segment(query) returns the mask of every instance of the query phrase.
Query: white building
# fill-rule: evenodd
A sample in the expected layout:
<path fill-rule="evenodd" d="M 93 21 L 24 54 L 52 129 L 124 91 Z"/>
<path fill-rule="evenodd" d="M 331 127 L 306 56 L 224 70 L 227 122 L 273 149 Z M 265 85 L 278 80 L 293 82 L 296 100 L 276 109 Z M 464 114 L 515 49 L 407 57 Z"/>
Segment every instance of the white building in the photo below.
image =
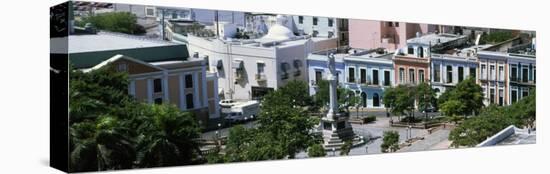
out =
<path fill-rule="evenodd" d="M 225 39 L 221 38 L 204 37 L 200 37 L 192 35 L 188 36 L 188 46 L 191 59 L 199 59 L 204 58 L 208 59 L 209 71 L 217 73 L 219 78 L 219 93 L 222 98 L 242 100 L 259 99 L 269 91 L 274 90 L 292 80 L 306 80 L 306 70 L 304 66 L 307 55 L 312 52 L 335 48 L 337 40 L 333 38 L 301 36 L 296 36 L 289 28 L 285 26 L 288 21 L 286 17 L 279 15 L 277 18 L 278 23 L 270 27 L 268 33 L 260 39 L 234 39 L 229 36 Z"/>
<path fill-rule="evenodd" d="M 349 36 L 348 27 L 348 19 L 342 19 L 326 17 L 308 16 L 293 16 L 293 21 L 297 31 L 295 32 L 302 34 L 307 34 L 315 36 L 330 37 L 328 38 L 337 37 L 341 40 L 340 41 L 339 45 L 348 45 Z"/>

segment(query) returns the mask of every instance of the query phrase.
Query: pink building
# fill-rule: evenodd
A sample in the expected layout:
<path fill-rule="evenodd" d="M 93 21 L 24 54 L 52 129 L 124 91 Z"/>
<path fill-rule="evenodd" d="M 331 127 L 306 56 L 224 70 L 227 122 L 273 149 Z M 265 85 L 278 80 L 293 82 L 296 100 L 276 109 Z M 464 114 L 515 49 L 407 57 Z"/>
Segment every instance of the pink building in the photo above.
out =
<path fill-rule="evenodd" d="M 349 43 L 350 47 L 355 48 L 369 49 L 382 47 L 392 51 L 406 46 L 406 40 L 415 37 L 417 32 L 424 34 L 430 31 L 434 30 L 433 27 L 428 27 L 428 24 L 422 24 L 399 22 L 378 21 L 368 20 L 357 20 L 349 19 Z"/>

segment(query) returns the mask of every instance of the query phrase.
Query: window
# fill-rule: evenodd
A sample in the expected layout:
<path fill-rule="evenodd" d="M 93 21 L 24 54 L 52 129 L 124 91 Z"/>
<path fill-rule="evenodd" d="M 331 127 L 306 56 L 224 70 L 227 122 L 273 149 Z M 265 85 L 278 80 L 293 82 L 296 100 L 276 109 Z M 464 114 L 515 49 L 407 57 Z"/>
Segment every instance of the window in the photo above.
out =
<path fill-rule="evenodd" d="M 373 98 L 373 106 L 375 107 L 379 107 L 380 105 L 380 98 L 378 94 L 376 93 L 374 93 Z"/>
<path fill-rule="evenodd" d="M 459 83 L 464 80 L 464 68 L 462 67 L 458 67 L 458 81 Z"/>
<path fill-rule="evenodd" d="M 528 89 L 524 88 L 523 90 L 522 88 L 522 98 L 525 97 L 526 97 L 530 94 L 529 93 Z"/>
<path fill-rule="evenodd" d="M 322 79 L 322 72 L 320 71 L 315 71 L 315 83 L 318 84 Z"/>
<path fill-rule="evenodd" d="M 524 82 L 530 81 L 529 80 L 529 70 L 525 65 L 521 70 L 521 78 L 523 79 L 520 79 Z"/>
<path fill-rule="evenodd" d="M 408 47 L 408 49 L 407 54 L 411 54 L 410 55 L 414 54 L 414 48 L 412 47 Z"/>
<path fill-rule="evenodd" d="M 366 69 L 360 69 L 360 83 L 364 84 L 365 82 L 366 84 Z"/>
<path fill-rule="evenodd" d="M 510 80 L 512 81 L 516 81 L 518 80 L 517 77 L 518 77 L 517 74 L 517 69 L 516 65 L 512 65 L 511 71 L 511 75 L 510 79 L 511 78 Z"/>
<path fill-rule="evenodd" d="M 157 98 L 154 100 L 154 104 L 160 104 L 158 105 L 162 104 L 163 100 L 162 98 Z"/>
<path fill-rule="evenodd" d="M 348 70 L 348 74 L 349 74 L 348 78 L 348 82 L 355 82 L 355 69 L 353 67 L 349 67 Z"/>
<path fill-rule="evenodd" d="M 187 95 L 186 93 L 186 108 L 189 109 L 193 109 L 194 107 L 193 98 L 194 98 L 192 93 L 188 93 Z"/>
<path fill-rule="evenodd" d="M 504 100 L 503 98 L 504 94 L 503 89 L 499 89 L 499 94 L 498 92 L 499 97 L 499 101 L 498 102 L 499 106 L 503 106 L 504 102 L 503 104 Z"/>
<path fill-rule="evenodd" d="M 424 77 L 425 73 L 424 75 L 424 70 L 419 70 L 418 72 L 419 76 L 418 74 L 419 79 L 419 83 L 424 82 Z"/>
<path fill-rule="evenodd" d="M 362 103 L 362 107 L 367 107 L 367 94 L 364 92 L 361 93 L 362 102 L 360 103 Z"/>
<path fill-rule="evenodd" d="M 155 17 L 155 9 L 152 7 L 146 7 L 145 11 L 146 9 L 146 16 L 151 17 Z"/>
<path fill-rule="evenodd" d="M 328 25 L 329 27 L 333 27 L 333 19 L 329 18 L 328 21 Z"/>
<path fill-rule="evenodd" d="M 405 69 L 401 68 L 399 70 L 399 79 L 402 84 L 404 81 L 404 70 Z"/>
<path fill-rule="evenodd" d="M 512 104 L 516 102 L 518 98 L 518 94 L 517 89 L 513 89 L 511 92 L 511 102 Z"/>
<path fill-rule="evenodd" d="M 486 65 L 481 65 L 481 79 L 487 79 L 487 70 Z"/>
<path fill-rule="evenodd" d="M 303 21 L 304 17 L 303 16 L 299 16 L 298 18 L 299 24 L 303 24 Z"/>
<path fill-rule="evenodd" d="M 490 80 L 496 80 L 496 76 L 495 67 L 494 65 L 490 65 Z"/>
<path fill-rule="evenodd" d="M 440 70 L 440 66 L 439 64 L 435 64 L 434 67 L 434 73 L 433 71 L 434 75 L 434 82 L 440 82 L 441 77 L 440 72 L 441 74 Z"/>
<path fill-rule="evenodd" d="M 501 81 L 504 81 L 504 67 L 503 66 L 499 66 L 498 71 L 499 75 L 499 79 L 497 80 Z"/>
<path fill-rule="evenodd" d="M 495 96 L 495 89 L 490 89 L 490 103 L 493 104 L 494 104 Z"/>
<path fill-rule="evenodd" d="M 391 83 L 390 76 L 390 71 L 384 71 L 384 86 L 390 86 L 390 81 Z"/>
<path fill-rule="evenodd" d="M 452 66 L 448 65 L 446 69 L 447 73 L 447 81 L 445 82 L 449 83 L 452 83 L 453 81 Z"/>
<path fill-rule="evenodd" d="M 395 27 L 399 27 L 399 22 L 395 22 Z"/>
<path fill-rule="evenodd" d="M 318 36 L 319 32 L 317 30 L 313 30 L 312 33 L 313 38 L 314 37 Z"/>
<path fill-rule="evenodd" d="M 161 79 L 154 79 L 154 93 L 157 93 L 162 92 L 162 83 Z"/>
<path fill-rule="evenodd" d="M 389 27 L 393 27 L 393 22 L 387 22 L 387 26 Z"/>
<path fill-rule="evenodd" d="M 128 65 L 125 63 L 122 63 L 118 64 L 117 70 L 120 72 L 127 72 L 128 68 Z"/>
<path fill-rule="evenodd" d="M 257 72 L 259 75 L 263 75 L 264 73 L 265 68 L 265 64 L 263 63 L 257 63 Z"/>
<path fill-rule="evenodd" d="M 418 50 L 418 57 L 419 57 L 423 58 L 424 56 L 424 52 L 423 47 L 419 47 Z"/>
<path fill-rule="evenodd" d="M 172 19 L 177 19 L 178 18 L 178 14 L 175 12 L 173 12 L 172 15 Z"/>
<path fill-rule="evenodd" d="M 378 85 L 379 83 L 379 79 L 378 70 L 373 70 L 372 73 L 373 82 L 371 82 L 375 85 Z"/>
<path fill-rule="evenodd" d="M 318 25 L 318 18 L 317 17 L 313 17 L 313 25 Z"/>
<path fill-rule="evenodd" d="M 476 76 L 477 72 L 476 74 L 476 68 L 475 67 L 471 67 L 469 70 L 470 76 L 470 78 L 476 79 L 477 77 Z"/>
<path fill-rule="evenodd" d="M 192 88 L 193 86 L 193 76 L 190 74 L 186 75 L 185 76 L 185 88 Z"/>
<path fill-rule="evenodd" d="M 409 69 L 409 82 L 411 83 L 415 83 L 415 73 L 414 69 Z"/>

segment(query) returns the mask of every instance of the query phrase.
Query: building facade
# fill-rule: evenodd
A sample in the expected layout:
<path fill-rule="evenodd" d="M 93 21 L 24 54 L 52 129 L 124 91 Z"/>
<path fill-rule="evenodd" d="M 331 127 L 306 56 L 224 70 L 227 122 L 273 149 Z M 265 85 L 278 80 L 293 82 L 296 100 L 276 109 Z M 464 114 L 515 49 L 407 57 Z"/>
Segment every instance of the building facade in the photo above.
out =
<path fill-rule="evenodd" d="M 243 100 L 259 99 L 269 91 L 274 90 L 292 80 L 307 80 L 306 75 L 305 61 L 308 54 L 315 51 L 330 49 L 335 48 L 337 44 L 337 39 L 324 37 L 296 36 L 286 25 L 287 20 L 286 16 L 277 16 L 278 23 L 270 27 L 268 33 L 262 37 L 257 39 L 235 39 L 229 36 L 224 39 L 220 38 L 214 38 L 200 37 L 192 35 L 188 35 L 188 43 L 191 59 L 201 58 L 205 58 L 209 60 L 209 71 L 217 73 L 219 80 L 219 90 L 221 98 Z"/>
<path fill-rule="evenodd" d="M 297 33 L 310 35 L 317 36 L 326 37 L 330 38 L 335 37 L 339 38 L 339 46 L 345 46 L 349 44 L 349 40 L 348 19 L 330 18 L 325 17 L 309 16 L 293 16 L 293 21 L 297 31 Z"/>
<path fill-rule="evenodd" d="M 71 45 L 69 49 L 69 63 L 77 69 L 87 72 L 106 67 L 113 68 L 118 71 L 128 72 L 129 78 L 128 94 L 134 96 L 137 100 L 147 103 L 168 103 L 174 105 L 184 111 L 192 112 L 205 127 L 210 119 L 216 119 L 220 117 L 219 111 L 216 74 L 207 73 L 206 59 L 188 60 L 188 54 L 186 45 L 151 39 L 145 39 L 141 37 L 116 33 L 100 32 L 95 34 L 70 35 L 68 40 Z"/>
<path fill-rule="evenodd" d="M 392 52 L 407 45 L 407 40 L 416 36 L 416 33 L 420 33 L 425 34 L 429 32 L 428 24 L 420 24 L 400 22 L 388 21 L 357 20 L 351 19 L 349 21 L 349 46 L 353 48 L 367 49 L 384 48 Z"/>
<path fill-rule="evenodd" d="M 355 92 L 361 99 L 359 107 L 366 108 L 384 108 L 382 97 L 383 97 L 385 88 L 392 86 L 394 83 L 393 72 L 393 64 L 391 58 L 393 54 L 385 52 L 382 50 L 350 50 L 350 53 L 337 53 L 332 50 L 330 51 L 323 51 L 310 54 L 307 62 L 308 72 L 308 76 L 310 84 L 310 95 L 314 95 L 318 88 L 315 84 L 322 79 L 326 79 L 327 69 L 327 57 L 329 54 L 333 54 L 335 58 L 337 78 L 338 84 L 343 87 Z"/>

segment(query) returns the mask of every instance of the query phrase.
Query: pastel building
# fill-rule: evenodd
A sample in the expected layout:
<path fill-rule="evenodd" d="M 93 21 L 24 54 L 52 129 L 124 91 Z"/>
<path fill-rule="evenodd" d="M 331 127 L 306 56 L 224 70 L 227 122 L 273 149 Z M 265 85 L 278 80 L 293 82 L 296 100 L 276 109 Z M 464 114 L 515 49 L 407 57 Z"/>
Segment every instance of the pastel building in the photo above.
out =
<path fill-rule="evenodd" d="M 430 72 L 432 67 L 431 60 L 432 53 L 436 53 L 451 48 L 455 48 L 467 42 L 467 36 L 459 36 L 451 34 L 432 34 L 422 35 L 418 33 L 416 37 L 407 40 L 407 44 L 405 47 L 398 50 L 393 57 L 395 73 L 395 80 L 397 85 L 403 84 L 408 85 L 415 85 L 423 82 L 430 83 Z M 448 79 L 453 80 L 450 75 Z"/>
<path fill-rule="evenodd" d="M 367 49 L 384 48 L 392 52 L 407 45 L 407 40 L 416 36 L 416 33 L 421 33 L 425 34 L 430 32 L 428 24 L 422 24 L 388 21 L 359 20 L 351 19 L 349 21 L 349 46 L 353 48 Z"/>
<path fill-rule="evenodd" d="M 179 108 L 183 111 L 193 112 L 204 127 L 210 119 L 220 118 L 217 91 L 217 75 L 206 72 L 206 59 L 188 60 L 188 54 L 186 45 L 173 43 L 159 40 L 145 39 L 141 37 L 116 33 L 100 32 L 95 34 L 69 35 L 69 62 L 77 69 L 87 72 L 106 67 L 112 68 L 117 71 L 127 72 L 129 77 L 128 94 L 133 96 L 139 101 L 152 104 L 169 103 Z"/>
<path fill-rule="evenodd" d="M 238 39 L 229 35 L 224 38 L 218 37 L 204 37 L 188 34 L 188 46 L 191 59 L 208 59 L 208 71 L 217 74 L 219 86 L 218 92 L 221 97 L 227 99 L 246 100 L 259 99 L 270 91 L 274 90 L 292 80 L 307 80 L 306 74 L 305 61 L 309 53 L 317 51 L 331 49 L 337 47 L 337 39 L 325 37 L 296 36 L 292 30 L 287 27 L 287 16 L 277 15 L 277 24 L 271 26 L 266 34 L 260 38 L 254 39 Z"/>
<path fill-rule="evenodd" d="M 534 45 L 534 37 L 532 40 L 528 37 L 517 37 L 517 38 L 501 43 L 485 49 L 479 52 L 479 63 L 481 74 L 480 81 L 486 100 L 484 101 L 486 105 L 492 104 L 501 105 L 507 105 L 512 104 L 529 95 L 530 91 L 534 89 L 536 84 L 536 49 Z"/>
<path fill-rule="evenodd" d="M 326 78 L 328 71 L 326 64 L 327 64 L 327 57 L 330 53 L 334 55 L 336 64 L 337 80 L 340 86 L 344 87 L 353 91 L 361 97 L 361 102 L 360 107 L 367 108 L 384 108 L 382 97 L 384 93 L 384 89 L 393 85 L 394 81 L 393 75 L 394 77 L 392 58 L 393 54 L 389 53 L 382 49 L 369 50 L 353 49 L 346 53 L 338 53 L 334 50 L 323 51 L 310 54 L 308 58 L 307 65 L 309 74 L 310 88 L 310 94 L 315 95 L 317 88 L 316 83 L 322 79 Z"/>

